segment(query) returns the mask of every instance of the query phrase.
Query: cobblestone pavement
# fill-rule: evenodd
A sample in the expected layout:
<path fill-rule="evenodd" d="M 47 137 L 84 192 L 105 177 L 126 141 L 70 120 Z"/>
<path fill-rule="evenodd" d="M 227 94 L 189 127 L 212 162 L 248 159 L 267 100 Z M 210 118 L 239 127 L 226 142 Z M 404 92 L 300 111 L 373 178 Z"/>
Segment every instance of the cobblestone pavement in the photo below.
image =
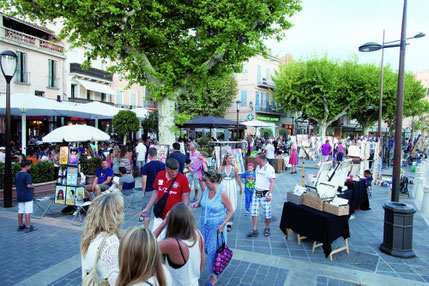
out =
<path fill-rule="evenodd" d="M 382 205 L 390 199 L 389 189 L 375 186 L 370 200 L 371 210 L 355 212 L 354 218 L 350 220 L 350 255 L 343 252 L 334 255 L 332 262 L 325 258 L 321 248 L 316 249 L 315 253 L 311 253 L 312 241 L 303 241 L 302 245 L 297 245 L 296 235 L 290 235 L 288 241 L 279 228 L 279 221 L 287 191 L 291 191 L 296 184 L 301 184 L 301 173 L 296 174 L 283 173 L 277 175 L 273 199 L 273 221 L 271 227 L 271 236 L 267 238 L 262 235 L 254 238 L 247 238 L 245 233 L 251 229 L 251 221 L 244 211 L 244 196 L 240 197 L 232 230 L 228 235 L 228 245 L 234 252 L 233 259 L 219 279 L 218 285 L 389 285 L 422 285 L 429 282 L 429 246 L 426 241 L 429 236 L 429 227 L 419 213 L 415 213 L 413 245 L 417 258 L 403 259 L 393 257 L 380 252 L 379 246 L 383 238 L 384 211 Z M 9 209 L 0 209 L 0 266 L 2 270 L 0 274 L 1 285 L 80 285 L 80 267 L 79 244 L 82 227 L 71 224 L 71 215 L 59 215 L 63 206 L 53 205 L 53 214 L 40 219 L 32 219 L 32 223 L 40 228 L 36 232 L 30 233 L 16 232 L 16 207 Z M 124 229 L 138 224 L 138 211 L 148 198 L 141 199 L 138 193 L 136 208 L 127 210 Z M 206 285 L 210 276 L 206 266 L 201 276 L 200 285 Z M 341 238 L 333 243 L 333 248 L 343 245 L 345 241 Z M 199 226 L 200 208 L 194 213 Z M 259 229 L 263 231 L 264 225 L 263 220 L 259 220 Z M 401 199 L 401 201 L 412 205 L 412 199 Z M 314 168 L 306 168 L 306 173 L 316 172 Z M 310 166 L 314 166 L 314 162 L 310 162 Z M 138 180 L 138 187 L 142 183 Z"/>

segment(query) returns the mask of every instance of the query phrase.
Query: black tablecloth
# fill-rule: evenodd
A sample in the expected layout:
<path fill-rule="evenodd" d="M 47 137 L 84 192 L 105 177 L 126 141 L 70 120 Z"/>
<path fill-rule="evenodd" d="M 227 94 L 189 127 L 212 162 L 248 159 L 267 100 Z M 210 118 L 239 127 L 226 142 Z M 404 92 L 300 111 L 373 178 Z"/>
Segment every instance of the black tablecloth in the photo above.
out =
<path fill-rule="evenodd" d="M 338 196 L 349 200 L 349 214 L 353 214 L 355 209 L 359 207 L 360 207 L 361 210 L 370 210 L 368 195 L 365 184 L 365 180 L 359 180 L 361 181 L 346 182 L 345 185 L 346 185 L 348 189 Z"/>
<path fill-rule="evenodd" d="M 323 249 L 326 257 L 331 253 L 331 243 L 341 236 L 345 239 L 350 237 L 348 219 L 349 221 L 349 215 L 345 216 L 337 216 L 316 210 L 303 205 L 296 205 L 289 202 L 285 202 L 283 207 L 282 216 L 280 224 L 280 229 L 286 234 L 287 229 L 292 229 L 294 232 L 313 240 L 323 243 Z"/>

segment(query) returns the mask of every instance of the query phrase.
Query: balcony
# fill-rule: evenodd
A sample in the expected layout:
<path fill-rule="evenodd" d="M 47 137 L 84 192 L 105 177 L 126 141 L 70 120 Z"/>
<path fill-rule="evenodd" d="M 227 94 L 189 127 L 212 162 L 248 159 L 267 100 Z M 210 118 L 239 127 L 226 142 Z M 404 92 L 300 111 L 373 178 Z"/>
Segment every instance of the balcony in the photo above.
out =
<path fill-rule="evenodd" d="M 257 113 L 266 114 L 284 115 L 285 114 L 284 110 L 278 108 L 278 107 L 271 105 L 263 107 L 259 106 L 261 105 L 256 105 L 255 110 Z"/>
<path fill-rule="evenodd" d="M 87 103 L 94 102 L 98 101 L 98 102 L 110 105 L 115 106 L 114 104 L 108 101 L 99 100 L 95 100 L 83 98 L 72 97 L 68 97 L 68 101 L 70 102 L 81 103 Z"/>
<path fill-rule="evenodd" d="M 83 69 L 80 63 L 70 63 L 70 73 L 73 73 L 98 79 L 112 82 L 113 80 L 113 76 L 111 73 L 98 69 L 95 68 Z"/>
<path fill-rule="evenodd" d="M 155 101 L 154 103 L 153 100 L 149 99 L 145 99 L 144 102 L 144 106 L 142 107 L 149 109 L 157 109 L 157 105 Z"/>
<path fill-rule="evenodd" d="M 44 50 L 63 54 L 64 47 L 53 42 L 47 41 L 27 34 L 13 30 L 9 28 L 3 28 L 4 30 L 4 38 L 10 40 L 18 42 L 25 45 L 30 46 Z"/>
<path fill-rule="evenodd" d="M 262 80 L 260 81 L 258 81 L 257 86 L 261 88 L 269 89 L 273 89 L 272 90 L 276 88 L 276 87 L 275 83 L 271 80 L 270 79 L 262 78 Z"/>

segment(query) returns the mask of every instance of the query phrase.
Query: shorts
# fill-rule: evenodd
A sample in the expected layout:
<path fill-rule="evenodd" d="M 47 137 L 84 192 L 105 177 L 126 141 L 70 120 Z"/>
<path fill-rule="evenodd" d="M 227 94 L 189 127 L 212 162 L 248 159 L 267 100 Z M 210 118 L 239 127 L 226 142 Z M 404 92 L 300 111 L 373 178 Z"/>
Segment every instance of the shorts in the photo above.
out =
<path fill-rule="evenodd" d="M 154 218 L 153 222 L 152 231 L 153 232 L 162 224 L 163 220 L 162 218 Z M 165 239 L 166 236 L 167 226 L 165 226 L 159 235 L 157 239 L 158 243 L 159 242 Z"/>
<path fill-rule="evenodd" d="M 98 186 L 99 186 L 101 191 L 105 191 L 109 189 L 111 187 L 108 185 L 102 184 L 98 184 Z"/>
<path fill-rule="evenodd" d="M 271 219 L 271 208 L 272 210 L 271 203 L 273 201 L 268 202 L 266 201 L 266 197 L 268 193 L 263 197 L 260 198 L 256 196 L 256 190 L 253 194 L 250 210 L 250 215 L 253 216 L 259 216 L 259 207 L 262 206 L 265 218 L 266 219 Z"/>
<path fill-rule="evenodd" d="M 33 201 L 30 201 L 26 202 L 18 202 L 18 214 L 29 214 L 33 213 Z"/>
<path fill-rule="evenodd" d="M 136 164 L 139 170 L 142 170 L 140 169 L 144 166 L 145 162 L 143 161 L 137 161 Z"/>

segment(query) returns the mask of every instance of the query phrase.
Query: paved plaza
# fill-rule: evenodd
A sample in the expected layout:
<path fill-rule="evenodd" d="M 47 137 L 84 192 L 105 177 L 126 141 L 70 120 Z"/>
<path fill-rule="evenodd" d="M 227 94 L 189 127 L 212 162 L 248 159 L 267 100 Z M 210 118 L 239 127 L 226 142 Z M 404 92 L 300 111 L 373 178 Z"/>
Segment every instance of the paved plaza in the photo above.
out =
<path fill-rule="evenodd" d="M 240 198 L 236 213 L 232 230 L 228 235 L 228 244 L 234 253 L 232 261 L 219 278 L 218 285 L 390 285 L 423 285 L 429 283 L 429 247 L 428 243 L 429 231 L 428 224 L 418 212 L 414 215 L 414 233 L 413 246 L 417 257 L 410 259 L 400 259 L 382 253 L 378 248 L 383 238 L 384 211 L 381 205 L 390 200 L 390 189 L 374 186 L 370 203 L 371 211 L 356 211 L 350 222 L 349 256 L 344 251 L 334 255 L 332 262 L 325 258 L 322 248 L 317 248 L 315 253 L 311 253 L 312 241 L 305 241 L 299 246 L 295 235 L 291 234 L 287 240 L 279 228 L 281 214 L 287 191 L 291 191 L 295 185 L 301 183 L 301 168 L 297 174 L 282 173 L 277 175 L 273 198 L 273 219 L 270 238 L 265 237 L 261 234 L 257 237 L 247 239 L 246 234 L 251 229 L 251 218 L 245 215 L 244 206 L 244 195 Z M 81 281 L 79 246 L 82 227 L 71 224 L 72 216 L 59 214 L 63 206 L 52 205 L 54 216 L 50 214 L 41 219 L 33 219 L 32 223 L 39 227 L 38 231 L 27 234 L 15 231 L 17 224 L 16 208 L 0 209 L 0 266 L 2 270 L 0 276 L 1 285 L 80 285 Z M 143 201 L 138 195 L 138 209 L 127 209 L 124 228 L 140 224 L 138 220 L 138 210 L 147 197 Z M 210 276 L 206 267 L 201 276 L 200 285 L 206 285 Z M 333 243 L 333 248 L 344 245 L 342 237 Z M 196 209 L 195 214 L 198 227 L 201 209 Z M 316 171 L 313 162 L 309 162 L 314 168 L 306 168 L 306 174 Z M 259 229 L 263 231 L 264 225 L 263 220 L 259 220 Z M 412 204 L 412 200 L 401 198 L 401 202 Z M 407 172 L 411 179 L 415 173 Z M 142 182 L 138 177 L 138 187 Z M 389 173 L 390 169 L 383 172 Z"/>

